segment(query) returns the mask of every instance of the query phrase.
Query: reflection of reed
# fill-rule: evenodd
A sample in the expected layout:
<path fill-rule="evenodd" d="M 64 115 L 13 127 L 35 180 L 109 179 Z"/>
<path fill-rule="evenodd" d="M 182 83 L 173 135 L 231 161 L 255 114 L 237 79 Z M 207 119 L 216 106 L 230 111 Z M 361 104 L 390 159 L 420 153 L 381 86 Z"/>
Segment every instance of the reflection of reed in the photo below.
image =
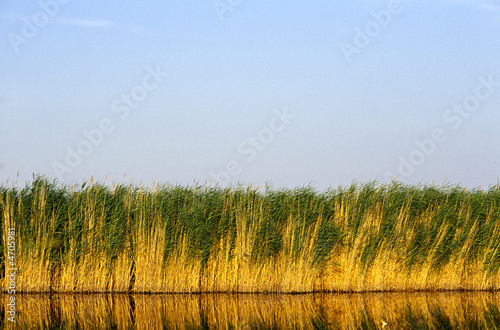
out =
<path fill-rule="evenodd" d="M 257 327 L 276 328 L 298 328 L 303 329 L 317 327 L 348 329 L 367 328 L 382 328 L 382 320 L 388 323 L 388 328 L 494 328 L 500 326 L 500 293 L 369 293 L 357 294 L 306 294 L 302 295 L 248 294 L 156 295 L 97 294 L 87 295 L 47 294 L 29 295 L 17 295 L 16 328 L 38 328 L 43 329 L 52 327 L 73 328 L 135 328 L 144 329 L 177 328 L 182 329 L 208 327 L 213 328 L 231 328 L 244 329 Z M 4 315 L 8 295 L 0 295 L 0 314 Z M 0 321 L 0 328 L 9 327 L 10 322 L 5 319 Z"/>

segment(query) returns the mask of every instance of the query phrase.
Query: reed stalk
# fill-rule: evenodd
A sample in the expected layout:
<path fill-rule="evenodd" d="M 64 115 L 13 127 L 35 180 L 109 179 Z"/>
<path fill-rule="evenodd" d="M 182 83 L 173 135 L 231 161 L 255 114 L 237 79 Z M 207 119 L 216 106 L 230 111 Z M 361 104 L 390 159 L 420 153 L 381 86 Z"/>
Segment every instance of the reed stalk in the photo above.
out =
<path fill-rule="evenodd" d="M 0 245 L 0 279 L 4 292 L 8 285 L 6 261 L 7 251 L 7 228 L 16 227 L 16 291 L 21 292 L 249 292 L 342 292 L 444 290 L 496 290 L 500 288 L 500 190 L 498 186 L 483 190 L 469 190 L 455 186 L 410 186 L 395 182 L 384 186 L 371 183 L 318 192 L 309 187 L 276 190 L 267 186 L 264 192 L 256 188 L 239 186 L 230 188 L 203 186 L 186 187 L 169 185 L 157 185 L 152 188 L 114 184 L 111 188 L 91 181 L 78 186 L 64 186 L 37 176 L 26 188 L 0 187 L 1 240 Z"/>

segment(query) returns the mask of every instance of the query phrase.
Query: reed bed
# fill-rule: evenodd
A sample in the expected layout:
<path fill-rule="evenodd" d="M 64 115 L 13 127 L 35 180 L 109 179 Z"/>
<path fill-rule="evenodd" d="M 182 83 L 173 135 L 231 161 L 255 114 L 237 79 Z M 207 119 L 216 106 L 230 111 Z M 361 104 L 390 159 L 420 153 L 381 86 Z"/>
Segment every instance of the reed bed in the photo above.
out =
<path fill-rule="evenodd" d="M 373 183 L 359 184 L 318 192 L 310 187 L 283 189 L 243 187 L 156 185 L 150 188 L 140 186 L 115 184 L 111 187 L 90 181 L 78 186 L 65 186 L 39 176 L 22 189 L 0 186 L 0 213 L 2 217 L 0 232 L 0 280 L 3 290 L 7 292 L 8 228 L 15 227 L 16 253 L 16 292 L 118 292 L 141 293 L 260 292 L 345 292 L 431 290 L 498 290 L 500 286 L 500 189 L 498 185 L 485 190 L 477 189 L 469 190 L 456 186 L 411 186 L 395 182 L 384 185 Z"/>

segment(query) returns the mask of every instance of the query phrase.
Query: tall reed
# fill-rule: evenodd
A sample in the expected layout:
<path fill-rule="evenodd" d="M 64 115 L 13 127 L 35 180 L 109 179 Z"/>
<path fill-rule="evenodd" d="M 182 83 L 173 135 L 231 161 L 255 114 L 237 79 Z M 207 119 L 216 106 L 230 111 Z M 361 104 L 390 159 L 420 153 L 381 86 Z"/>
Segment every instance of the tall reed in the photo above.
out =
<path fill-rule="evenodd" d="M 500 188 L 495 186 L 485 190 L 469 190 L 455 186 L 410 186 L 396 182 L 386 185 L 371 183 L 318 192 L 309 187 L 286 189 L 235 187 L 156 185 L 151 188 L 129 185 L 114 185 L 110 187 L 91 181 L 78 186 L 67 186 L 36 176 L 24 189 L 0 186 L 0 212 L 2 219 L 0 249 L 0 281 L 6 291 L 7 228 L 16 227 L 16 291 L 28 292 L 280 292 L 430 290 L 496 290 L 500 288 Z"/>

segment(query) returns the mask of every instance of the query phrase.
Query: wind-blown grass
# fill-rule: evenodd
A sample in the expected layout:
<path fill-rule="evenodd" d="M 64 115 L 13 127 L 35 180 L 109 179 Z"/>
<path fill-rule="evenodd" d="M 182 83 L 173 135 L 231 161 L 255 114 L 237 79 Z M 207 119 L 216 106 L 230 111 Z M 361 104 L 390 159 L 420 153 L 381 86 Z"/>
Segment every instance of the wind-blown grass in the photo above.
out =
<path fill-rule="evenodd" d="M 486 190 L 469 190 L 455 186 L 410 186 L 394 182 L 388 185 L 364 184 L 318 192 L 309 187 L 276 190 L 268 187 L 263 192 L 255 188 L 157 185 L 151 188 L 129 185 L 114 185 L 110 187 L 91 182 L 76 186 L 63 186 L 38 176 L 23 189 L 0 187 L 0 213 L 2 217 L 0 255 L 0 280 L 6 290 L 7 228 L 16 227 L 16 291 L 34 292 L 252 292 L 377 291 L 400 290 L 495 290 L 500 288 L 500 188 L 496 186 Z"/>

